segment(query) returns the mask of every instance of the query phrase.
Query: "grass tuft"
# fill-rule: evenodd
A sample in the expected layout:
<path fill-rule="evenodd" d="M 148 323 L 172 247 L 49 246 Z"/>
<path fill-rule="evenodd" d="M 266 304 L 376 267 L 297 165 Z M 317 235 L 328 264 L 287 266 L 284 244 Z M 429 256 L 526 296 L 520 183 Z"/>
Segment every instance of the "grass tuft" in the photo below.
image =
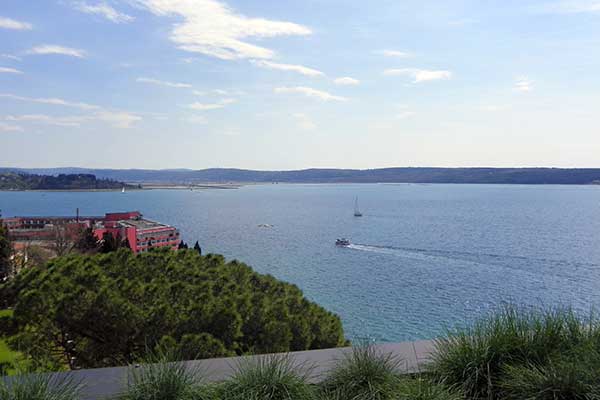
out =
<path fill-rule="evenodd" d="M 202 374 L 200 370 L 190 367 L 188 363 L 180 362 L 172 362 L 173 358 L 171 356 L 163 354 L 152 354 L 146 361 L 146 363 L 136 368 L 131 366 L 130 373 L 130 379 L 127 390 L 120 398 L 122 400 L 207 400 L 212 398 L 207 389 L 200 386 L 202 379 Z"/>
<path fill-rule="evenodd" d="M 9 380 L 4 381 L 0 377 L 0 400 L 76 400 L 80 399 L 81 385 L 77 383 L 73 380 L 72 376 L 68 375 L 29 374 L 16 376 Z"/>
<path fill-rule="evenodd" d="M 311 400 L 315 398 L 314 388 L 307 382 L 311 369 L 294 363 L 288 355 L 270 355 L 257 357 L 253 359 L 245 359 L 238 364 L 236 373 L 230 379 L 219 386 L 218 395 L 218 400 Z"/>
<path fill-rule="evenodd" d="M 380 400 L 395 399 L 400 383 L 399 372 L 400 360 L 390 354 L 380 353 L 372 344 L 354 347 L 351 353 L 340 361 L 323 383 L 323 391 L 326 398 L 353 400 Z"/>
<path fill-rule="evenodd" d="M 432 382 L 431 380 L 420 377 L 413 378 L 406 378 L 402 380 L 398 391 L 398 395 L 394 400 L 461 400 L 465 398 L 458 392 L 450 390 L 444 385 Z"/>
<path fill-rule="evenodd" d="M 560 309 L 547 311 L 533 310 L 524 310 L 513 307 L 508 307 L 476 323 L 473 327 L 450 333 L 448 337 L 437 340 L 431 371 L 438 379 L 464 392 L 468 398 L 481 399 L 494 399 L 503 398 L 503 381 L 509 367 L 526 365 L 543 366 L 554 357 L 573 352 L 583 346 L 587 346 L 597 333 L 597 325 L 591 320 L 585 324 L 569 309 Z"/>

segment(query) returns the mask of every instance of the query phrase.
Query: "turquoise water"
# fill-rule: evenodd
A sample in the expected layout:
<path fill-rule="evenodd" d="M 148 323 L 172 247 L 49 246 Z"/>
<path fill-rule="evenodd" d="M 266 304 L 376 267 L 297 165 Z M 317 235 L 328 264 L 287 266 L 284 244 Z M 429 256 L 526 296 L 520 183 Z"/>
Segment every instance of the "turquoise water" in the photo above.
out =
<path fill-rule="evenodd" d="M 117 192 L 0 192 L 0 207 L 4 215 L 72 215 L 78 206 L 83 214 L 101 214 L 112 211 L 141 210 L 146 217 L 178 226 L 186 242 L 200 241 L 204 252 L 215 252 L 247 262 L 257 270 L 296 284 L 302 288 L 307 296 L 340 315 L 349 338 L 370 337 L 380 341 L 395 341 L 435 337 L 449 327 L 464 323 L 505 302 L 537 306 L 569 305 L 584 313 L 600 305 L 600 187 L 590 186 L 420 185 L 358 185 L 269 185 L 249 186 L 236 190 L 175 191 L 162 190 L 121 193 Z M 348 248 L 336 248 L 333 243 L 337 237 L 348 237 L 353 244 Z M 355 196 L 359 197 L 363 218 L 352 217 Z M 258 226 L 270 223 L 271 228 Z"/>

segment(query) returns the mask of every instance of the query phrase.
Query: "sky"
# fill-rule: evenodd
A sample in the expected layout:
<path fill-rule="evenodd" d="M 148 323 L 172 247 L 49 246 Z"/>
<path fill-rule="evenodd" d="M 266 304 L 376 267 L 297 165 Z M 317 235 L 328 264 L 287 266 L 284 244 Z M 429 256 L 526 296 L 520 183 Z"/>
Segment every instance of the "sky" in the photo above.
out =
<path fill-rule="evenodd" d="M 0 0 L 0 167 L 185 168 L 233 167 L 254 169 L 371 168 L 398 166 L 511 166 L 600 167 L 600 0 L 224 0 Z"/>

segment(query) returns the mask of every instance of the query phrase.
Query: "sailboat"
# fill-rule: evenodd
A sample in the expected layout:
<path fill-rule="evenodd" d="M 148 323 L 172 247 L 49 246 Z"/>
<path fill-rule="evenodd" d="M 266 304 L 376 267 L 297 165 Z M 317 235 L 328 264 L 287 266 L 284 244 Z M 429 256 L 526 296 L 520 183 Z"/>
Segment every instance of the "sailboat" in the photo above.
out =
<path fill-rule="evenodd" d="M 125 193 L 126 191 L 124 185 L 122 188 L 122 193 Z"/>
<path fill-rule="evenodd" d="M 354 216 L 357 217 L 361 217 L 364 215 L 360 212 L 358 204 L 358 197 L 355 198 L 355 203 Z"/>

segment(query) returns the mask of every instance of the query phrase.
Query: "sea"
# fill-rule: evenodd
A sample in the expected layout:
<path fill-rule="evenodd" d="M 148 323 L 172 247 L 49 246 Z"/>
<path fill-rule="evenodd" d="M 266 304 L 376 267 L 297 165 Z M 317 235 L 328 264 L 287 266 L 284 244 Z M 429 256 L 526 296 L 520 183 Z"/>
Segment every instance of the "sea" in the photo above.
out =
<path fill-rule="evenodd" d="M 188 244 L 200 243 L 203 253 L 216 253 L 245 262 L 258 271 L 299 286 L 307 297 L 340 316 L 348 338 L 389 342 L 434 338 L 509 304 L 521 307 L 570 307 L 584 316 L 600 308 L 600 186 L 393 184 L 267 184 L 244 186 L 238 189 L 176 190 L 151 190 L 119 192 L 0 192 L 0 208 L 3 216 L 28 215 L 74 215 L 77 207 L 83 215 L 102 215 L 107 212 L 139 210 L 148 218 L 176 226 Z M 335 240 L 344 237 L 352 243 L 347 247 L 336 247 Z M 363 217 L 353 217 L 355 197 Z"/>

